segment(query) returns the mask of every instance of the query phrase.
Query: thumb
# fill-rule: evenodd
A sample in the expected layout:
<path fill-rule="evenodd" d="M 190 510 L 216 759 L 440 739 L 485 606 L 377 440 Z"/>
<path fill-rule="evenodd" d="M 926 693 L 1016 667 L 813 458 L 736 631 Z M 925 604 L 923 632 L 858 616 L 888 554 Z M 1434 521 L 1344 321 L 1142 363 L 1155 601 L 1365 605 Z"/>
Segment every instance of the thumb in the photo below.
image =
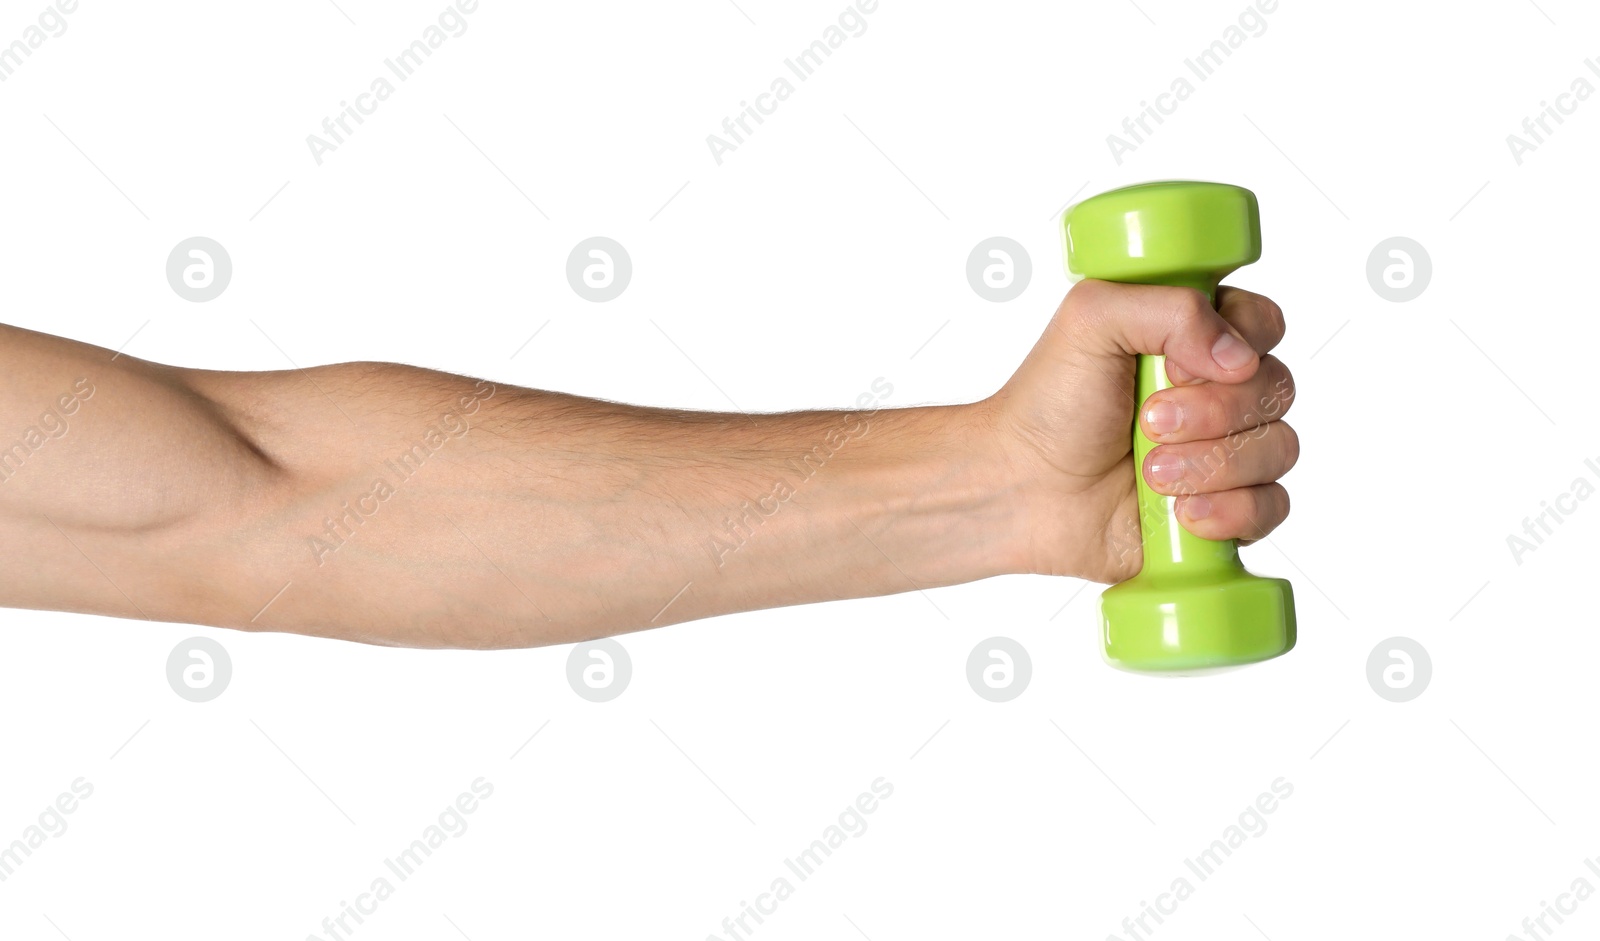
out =
<path fill-rule="evenodd" d="M 1110 357 L 1139 354 L 1167 356 L 1169 377 L 1176 383 L 1183 384 L 1199 379 L 1235 385 L 1254 376 L 1260 360 L 1251 345 L 1217 313 L 1203 293 L 1192 288 L 1130 284 L 1085 280 L 1073 287 L 1055 318 L 1073 344 L 1086 353 Z"/>

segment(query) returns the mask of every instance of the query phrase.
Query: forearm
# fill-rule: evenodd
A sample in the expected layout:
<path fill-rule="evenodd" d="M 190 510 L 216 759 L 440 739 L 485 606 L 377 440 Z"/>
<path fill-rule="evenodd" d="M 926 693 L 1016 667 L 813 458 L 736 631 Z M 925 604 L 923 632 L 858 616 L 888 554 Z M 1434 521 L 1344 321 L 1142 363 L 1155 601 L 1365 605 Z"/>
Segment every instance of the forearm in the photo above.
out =
<path fill-rule="evenodd" d="M 18 473 L 4 484 L 7 507 L 4 525 L 48 547 L 30 585 L 8 578 L 6 603 L 315 634 L 413 646 L 516 646 L 568 641 L 761 607 L 908 591 L 1022 569 L 1025 506 L 997 458 L 981 406 L 888 410 L 874 394 L 855 411 L 746 416 L 645 409 L 485 383 L 408 367 L 362 364 L 266 374 L 171 371 L 125 359 L 109 364 L 67 434 L 29 462 L 58 464 L 67 477 L 56 490 L 44 474 Z M 142 487 L 112 495 L 71 462 L 132 465 Z M 156 407 L 164 439 L 145 446 L 129 429 Z M 147 518 L 129 516 L 129 504 L 145 506 Z"/>
<path fill-rule="evenodd" d="M 301 471 L 263 544 L 292 547 L 273 568 L 304 572 L 260 620 L 268 627 L 414 645 L 513 646 L 569 641 L 761 607 L 897 592 L 983 577 L 1001 570 L 1013 525 L 1002 495 L 986 491 L 987 468 L 974 467 L 951 409 L 743 416 L 644 409 L 404 370 L 382 369 L 376 382 L 358 379 L 334 395 L 355 426 L 382 421 L 388 431 L 363 438 L 333 473 Z M 445 394 L 417 396 L 417 386 L 433 383 Z M 381 400 L 384 419 L 371 411 Z"/>

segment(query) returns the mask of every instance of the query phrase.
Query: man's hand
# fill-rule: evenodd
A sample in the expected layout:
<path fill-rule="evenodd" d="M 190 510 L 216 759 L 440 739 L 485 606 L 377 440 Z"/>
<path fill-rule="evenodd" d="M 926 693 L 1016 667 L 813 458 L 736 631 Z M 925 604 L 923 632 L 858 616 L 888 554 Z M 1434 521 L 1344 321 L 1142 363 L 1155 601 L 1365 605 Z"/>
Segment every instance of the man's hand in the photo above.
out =
<path fill-rule="evenodd" d="M 1178 519 L 1188 531 L 1208 539 L 1258 540 L 1284 521 L 1289 509 L 1288 493 L 1276 480 L 1290 470 L 1299 455 L 1299 439 L 1282 417 L 1295 397 L 1293 378 L 1280 360 L 1268 354 L 1284 336 L 1283 312 L 1272 300 L 1239 289 L 1221 288 L 1216 311 L 1201 293 L 1192 289 L 1083 281 L 1069 293 L 1040 341 L 1009 383 L 991 399 L 1004 440 L 1011 440 L 1014 464 L 1039 483 L 1026 492 L 1036 524 L 1026 564 L 1030 571 L 1117 582 L 1135 575 L 1141 566 L 1131 431 L 1134 417 L 1135 354 L 1165 354 L 1173 388 L 1153 394 L 1138 418 L 1143 431 L 1157 444 L 1139 470 L 1157 493 L 1177 496 Z"/>

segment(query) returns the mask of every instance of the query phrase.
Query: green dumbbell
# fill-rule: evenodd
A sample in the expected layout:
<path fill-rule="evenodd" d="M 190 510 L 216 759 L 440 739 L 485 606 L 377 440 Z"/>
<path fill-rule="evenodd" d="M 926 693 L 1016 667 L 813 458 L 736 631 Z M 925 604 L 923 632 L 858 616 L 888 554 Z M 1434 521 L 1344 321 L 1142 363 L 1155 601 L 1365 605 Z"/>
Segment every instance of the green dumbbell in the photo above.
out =
<path fill-rule="evenodd" d="M 1140 430 L 1136 416 L 1132 432 L 1144 566 L 1138 575 L 1106 590 L 1101 598 L 1105 658 L 1115 666 L 1139 672 L 1199 673 L 1261 661 L 1284 654 L 1295 645 L 1296 627 L 1292 588 L 1288 580 L 1251 575 L 1240 563 L 1236 542 L 1205 540 L 1183 529 L 1175 514 L 1175 498 L 1153 492 L 1142 475 L 1143 461 L 1154 445 Z M 1069 208 L 1063 216 L 1066 264 L 1070 276 L 1128 283 L 1186 286 L 1198 289 L 1213 301 L 1221 278 L 1260 257 L 1261 245 L 1258 203 L 1252 191 L 1226 184 L 1172 181 L 1134 185 L 1094 196 Z M 1138 356 L 1136 394 L 1140 409 L 1152 392 L 1171 387 L 1163 356 Z"/>

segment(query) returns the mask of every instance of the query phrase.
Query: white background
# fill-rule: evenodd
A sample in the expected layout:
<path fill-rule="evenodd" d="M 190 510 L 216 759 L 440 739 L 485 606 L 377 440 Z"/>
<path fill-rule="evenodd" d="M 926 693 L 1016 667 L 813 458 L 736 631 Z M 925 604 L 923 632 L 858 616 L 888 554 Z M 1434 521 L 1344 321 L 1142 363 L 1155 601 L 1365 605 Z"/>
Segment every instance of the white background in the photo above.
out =
<path fill-rule="evenodd" d="M 1145 144 L 1116 163 L 1105 139 L 1238 18 L 1244 0 L 881 5 L 831 59 L 719 167 L 704 140 L 837 18 L 844 0 L 525 4 L 491 0 L 320 167 L 304 140 L 437 18 L 443 2 L 87 3 L 0 86 L 1 284 L 6 321 L 176 364 L 247 370 L 378 358 L 645 404 L 759 410 L 846 405 L 882 375 L 896 405 L 974 400 L 996 389 L 1031 345 L 1065 290 L 1054 218 L 1069 198 L 1151 178 L 1222 179 L 1260 195 L 1267 252 L 1234 280 L 1283 302 L 1305 454 L 1288 480 L 1296 512 L 1246 563 L 1296 584 L 1301 642 L 1287 658 L 1216 678 L 1161 681 L 1112 671 L 1098 657 L 1095 585 L 1025 576 L 893 597 L 733 616 L 624 638 L 634 681 L 617 701 L 589 704 L 567 687 L 567 647 L 504 653 L 420 652 L 62 614 L 0 613 L 0 845 L 16 838 L 77 777 L 95 792 L 0 888 L 0 934 L 9 939 L 306 938 L 478 777 L 494 796 L 354 934 L 359 939 L 706 938 L 881 776 L 894 795 L 754 933 L 755 938 L 1105 937 L 1185 874 L 1197 885 L 1155 938 L 1504 938 L 1568 888 L 1600 846 L 1593 777 L 1594 551 L 1600 501 L 1588 501 L 1519 565 L 1505 539 L 1600 461 L 1593 414 L 1595 149 L 1600 103 L 1587 102 L 1518 166 L 1504 139 L 1585 70 L 1599 16 L 1578 0 L 1283 5 Z M 614 237 L 632 254 L 633 284 L 609 304 L 582 301 L 564 279 L 567 252 L 590 235 Z M 208 704 L 184 702 L 166 684 L 168 651 L 196 634 L 217 638 L 232 655 L 232 686 Z M 992 635 L 1014 637 L 1032 654 L 1033 682 L 1015 702 L 987 703 L 966 685 L 967 654 Z M 1035 275 L 1020 299 L 989 304 L 965 283 L 967 252 L 993 234 L 1027 246 Z M 167 252 L 194 234 L 226 245 L 236 270 L 220 299 L 189 304 L 165 282 Z M 1395 234 L 1419 240 L 1433 258 L 1433 283 L 1411 303 L 1387 303 L 1367 283 L 1368 252 Z M 1432 653 L 1433 681 L 1416 701 L 1393 705 L 1367 686 L 1367 654 L 1397 634 Z M 1200 883 L 1183 866 L 1281 776 L 1294 791 L 1213 877 Z M 44 0 L 0 4 L 0 43 L 20 37 Z M 1600 902 L 1589 900 L 1557 932 L 1575 937 L 1600 931 Z"/>

